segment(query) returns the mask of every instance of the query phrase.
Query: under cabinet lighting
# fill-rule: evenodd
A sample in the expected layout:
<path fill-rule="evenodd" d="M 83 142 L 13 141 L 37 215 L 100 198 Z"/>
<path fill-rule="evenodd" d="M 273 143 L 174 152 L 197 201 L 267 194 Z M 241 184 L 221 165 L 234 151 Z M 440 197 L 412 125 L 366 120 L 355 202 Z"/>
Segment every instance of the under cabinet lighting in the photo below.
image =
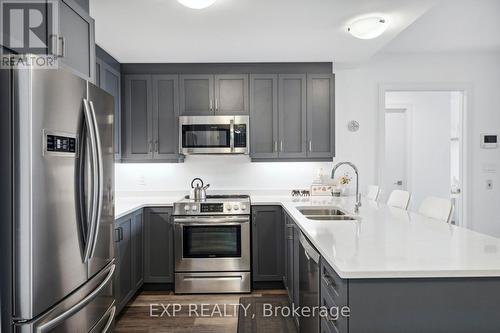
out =
<path fill-rule="evenodd" d="M 202 9 L 206 8 L 210 6 L 216 2 L 216 0 L 177 0 L 178 2 L 187 7 L 194 9 Z"/>
<path fill-rule="evenodd" d="M 355 37 L 361 39 L 372 39 L 378 37 L 384 33 L 387 28 L 389 23 L 387 19 L 382 17 L 376 16 L 370 17 L 364 17 L 353 21 L 349 25 L 347 30 Z"/>

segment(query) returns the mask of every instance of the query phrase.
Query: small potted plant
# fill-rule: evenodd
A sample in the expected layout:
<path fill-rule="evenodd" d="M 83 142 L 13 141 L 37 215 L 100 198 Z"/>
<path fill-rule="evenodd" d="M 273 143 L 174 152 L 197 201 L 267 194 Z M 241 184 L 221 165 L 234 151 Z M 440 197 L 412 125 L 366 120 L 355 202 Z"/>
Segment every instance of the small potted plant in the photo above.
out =
<path fill-rule="evenodd" d="M 351 178 L 348 173 L 345 173 L 345 174 L 337 179 L 337 186 L 336 190 L 333 191 L 339 194 L 336 195 L 341 196 L 345 195 L 347 187 L 351 181 L 352 180 L 352 176 Z M 331 194 L 335 195 L 334 193 Z"/>

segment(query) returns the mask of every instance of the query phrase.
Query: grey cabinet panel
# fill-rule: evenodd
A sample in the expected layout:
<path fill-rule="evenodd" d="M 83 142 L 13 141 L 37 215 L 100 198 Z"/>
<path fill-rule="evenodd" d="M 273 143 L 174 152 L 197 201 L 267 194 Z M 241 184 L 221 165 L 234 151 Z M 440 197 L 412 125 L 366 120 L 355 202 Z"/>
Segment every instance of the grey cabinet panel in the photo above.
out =
<path fill-rule="evenodd" d="M 152 142 L 153 138 L 152 125 L 152 99 L 151 76 L 147 75 L 125 75 L 125 114 L 126 130 L 124 140 L 124 158 L 132 160 L 152 159 Z"/>
<path fill-rule="evenodd" d="M 285 226 L 284 231 L 285 253 L 285 267 L 284 280 L 286 289 L 287 289 L 290 302 L 293 303 L 294 301 L 294 245 L 294 230 L 295 226 L 292 219 L 285 213 Z"/>
<path fill-rule="evenodd" d="M 179 149 L 178 144 L 178 126 L 179 106 L 178 75 L 153 75 L 153 106 L 154 114 L 153 119 L 155 136 L 154 143 L 154 158 L 159 159 L 175 159 L 179 157 L 178 153 Z"/>
<path fill-rule="evenodd" d="M 148 208 L 145 212 L 145 271 L 144 282 L 155 283 L 173 283 L 174 279 L 173 235 L 173 227 L 171 219 L 172 212 L 172 208 Z"/>
<path fill-rule="evenodd" d="M 180 113 L 183 115 L 211 115 L 214 111 L 214 75 L 180 75 Z"/>
<path fill-rule="evenodd" d="M 92 82 L 95 82 L 95 52 L 94 29 L 94 21 L 87 12 L 72 0 L 59 1 L 59 36 L 57 52 L 60 56 L 60 64 L 76 74 Z"/>
<path fill-rule="evenodd" d="M 117 222 L 115 231 L 117 235 L 117 243 L 116 247 L 117 251 L 115 251 L 117 255 L 117 273 L 115 276 L 115 296 L 118 308 L 121 309 L 127 302 L 132 293 L 133 287 L 133 273 L 132 269 L 133 265 L 132 244 L 131 240 L 132 234 L 132 216 L 129 215 Z"/>
<path fill-rule="evenodd" d="M 335 150 L 335 140 L 334 136 L 335 132 L 334 105 L 334 82 L 333 75 L 325 74 L 308 74 L 307 79 L 307 156 L 312 157 L 333 157 Z"/>
<path fill-rule="evenodd" d="M 215 94 L 214 107 L 216 115 L 249 115 L 249 98 L 248 75 L 244 74 L 225 74 L 223 75 L 215 75 Z"/>
<path fill-rule="evenodd" d="M 250 147 L 252 158 L 274 158 L 278 157 L 278 76 L 271 74 L 256 74 L 250 76 L 250 125 L 251 133 L 250 137 L 251 143 Z"/>
<path fill-rule="evenodd" d="M 95 73 L 95 85 L 99 87 L 102 87 L 101 82 L 101 68 L 102 62 L 100 59 L 96 58 Z"/>
<path fill-rule="evenodd" d="M 253 281 L 257 282 L 266 281 L 282 281 L 283 277 L 284 258 L 283 251 L 283 227 L 282 210 L 280 206 L 254 206 L 252 209 L 252 248 L 253 254 L 252 273 Z"/>
<path fill-rule="evenodd" d="M 119 72 L 118 72 L 108 64 L 101 60 L 97 64 L 100 70 L 101 71 L 97 72 L 99 76 L 99 86 L 110 94 L 114 97 L 114 105 L 115 109 L 114 116 L 114 150 L 115 160 L 120 160 L 121 156 L 121 77 Z"/>
<path fill-rule="evenodd" d="M 286 158 L 295 158 L 306 157 L 306 74 L 287 74 L 285 75 L 279 75 L 279 156 Z"/>
<path fill-rule="evenodd" d="M 144 244 L 143 219 L 143 214 L 141 210 L 133 216 L 132 221 L 132 236 L 133 270 L 133 288 L 136 290 L 142 286 L 144 279 L 144 250 L 143 252 Z"/>

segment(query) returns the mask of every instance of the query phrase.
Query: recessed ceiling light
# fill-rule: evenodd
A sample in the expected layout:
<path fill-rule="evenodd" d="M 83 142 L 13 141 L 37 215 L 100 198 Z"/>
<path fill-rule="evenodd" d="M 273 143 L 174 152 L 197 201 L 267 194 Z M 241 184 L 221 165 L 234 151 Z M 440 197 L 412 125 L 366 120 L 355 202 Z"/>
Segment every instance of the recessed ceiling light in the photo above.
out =
<path fill-rule="evenodd" d="M 382 17 L 376 16 L 370 17 L 365 17 L 355 20 L 348 25 L 348 31 L 355 37 L 361 39 L 371 39 L 381 36 L 387 28 L 389 23 L 387 19 Z"/>
<path fill-rule="evenodd" d="M 210 6 L 216 2 L 216 0 L 177 0 L 178 2 L 187 7 L 194 9 L 201 9 L 206 8 Z"/>

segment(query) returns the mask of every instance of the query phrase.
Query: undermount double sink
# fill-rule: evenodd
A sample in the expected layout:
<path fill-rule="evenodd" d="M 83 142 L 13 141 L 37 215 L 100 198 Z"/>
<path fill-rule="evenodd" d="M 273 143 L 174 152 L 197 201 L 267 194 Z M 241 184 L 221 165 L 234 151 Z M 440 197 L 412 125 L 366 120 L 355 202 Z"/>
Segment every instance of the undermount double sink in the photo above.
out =
<path fill-rule="evenodd" d="M 344 211 L 336 207 L 312 207 L 309 206 L 305 207 L 297 207 L 298 211 L 304 216 L 308 219 L 312 220 L 325 221 L 337 221 L 341 220 L 345 221 L 356 220 L 356 216 L 349 215 Z"/>

